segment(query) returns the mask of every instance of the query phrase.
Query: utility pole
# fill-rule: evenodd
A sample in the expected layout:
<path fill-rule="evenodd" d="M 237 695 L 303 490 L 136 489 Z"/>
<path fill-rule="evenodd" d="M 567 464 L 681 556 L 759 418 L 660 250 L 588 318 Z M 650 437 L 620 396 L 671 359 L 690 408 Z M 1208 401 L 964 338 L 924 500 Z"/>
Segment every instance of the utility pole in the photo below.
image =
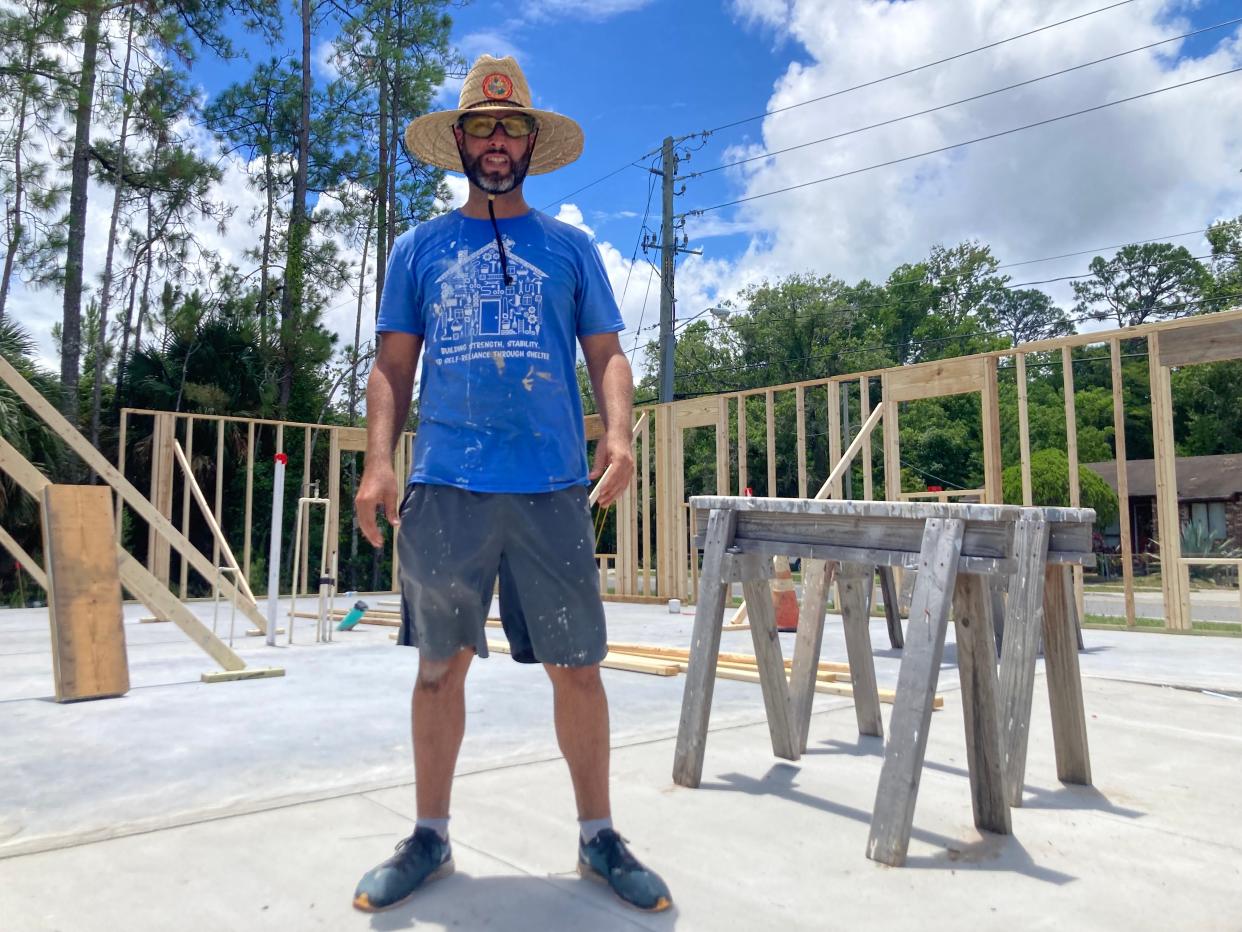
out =
<path fill-rule="evenodd" d="M 661 150 L 661 168 L 650 171 L 662 177 L 662 218 L 659 242 L 645 237 L 642 243 L 644 251 L 658 246 L 661 253 L 661 290 L 659 356 L 659 403 L 671 403 L 674 399 L 674 362 L 676 313 L 675 296 L 675 262 L 678 251 L 701 255 L 701 251 L 687 249 L 688 238 L 683 234 L 680 244 L 676 232 L 678 219 L 674 214 L 674 197 L 685 191 L 676 191 L 677 167 L 681 160 L 675 146 L 689 137 L 674 138 L 670 136 L 664 139 Z"/>
<path fill-rule="evenodd" d="M 660 351 L 659 403 L 672 403 L 674 394 L 674 358 L 675 340 L 673 331 L 675 319 L 674 285 L 676 244 L 673 223 L 674 182 L 678 160 L 674 147 L 674 141 L 671 136 L 665 138 L 662 148 L 662 187 L 661 262 Z"/>

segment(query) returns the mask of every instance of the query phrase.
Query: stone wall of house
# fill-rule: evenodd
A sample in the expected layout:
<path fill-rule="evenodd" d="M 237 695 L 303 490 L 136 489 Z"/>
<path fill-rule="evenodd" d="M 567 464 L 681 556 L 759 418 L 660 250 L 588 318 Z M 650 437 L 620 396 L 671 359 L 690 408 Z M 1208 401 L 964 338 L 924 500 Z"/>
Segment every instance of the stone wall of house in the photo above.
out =
<path fill-rule="evenodd" d="M 1236 546 L 1242 547 L 1242 494 L 1236 494 L 1226 503 L 1226 523 L 1229 537 Z"/>

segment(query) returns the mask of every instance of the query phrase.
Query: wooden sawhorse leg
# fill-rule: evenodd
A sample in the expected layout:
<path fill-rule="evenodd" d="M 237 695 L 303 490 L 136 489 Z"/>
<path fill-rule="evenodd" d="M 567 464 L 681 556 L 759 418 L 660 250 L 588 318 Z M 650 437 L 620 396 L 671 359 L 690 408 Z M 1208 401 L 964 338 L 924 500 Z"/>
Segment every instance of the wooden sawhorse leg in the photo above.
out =
<path fill-rule="evenodd" d="M 893 649 L 901 649 L 904 645 L 904 638 L 901 623 L 899 600 L 893 566 L 878 566 L 878 572 L 890 644 Z"/>
<path fill-rule="evenodd" d="M 1048 565 L 1044 577 L 1044 612 L 1043 623 L 1045 670 L 1049 692 L 1055 753 L 1058 779 L 1063 783 L 1091 785 L 1091 774 L 1082 689 L 1077 649 L 1078 645 L 1075 625 L 1067 604 L 1073 593 L 1061 566 Z"/>
<path fill-rule="evenodd" d="M 1010 579 L 1007 609 L 1006 634 L 1002 647 L 1000 669 L 1001 705 L 1000 709 L 1005 761 L 1006 798 L 1010 806 L 1021 806 L 1025 771 L 1036 662 L 1043 625 L 1045 598 L 1045 572 L 1049 541 L 1049 527 L 1044 519 L 1023 517 L 1016 525 L 1015 555 L 1017 567 Z"/>
<path fill-rule="evenodd" d="M 734 558 L 742 579 L 744 597 L 749 609 L 752 639 L 774 755 L 783 759 L 798 760 L 801 752 L 790 697 L 790 692 L 777 628 L 770 583 L 772 560 L 760 554 L 748 553 Z"/>
<path fill-rule="evenodd" d="M 883 726 L 870 635 L 870 606 L 875 570 L 871 564 L 850 564 L 842 565 L 838 583 L 849 667 L 859 734 L 883 737 Z"/>
<path fill-rule="evenodd" d="M 890 736 L 877 792 L 866 856 L 897 867 L 905 861 L 952 601 L 955 608 L 956 626 L 973 809 L 978 828 L 1007 834 L 1011 827 L 1009 810 L 1004 801 L 996 683 L 994 633 L 991 626 L 990 605 L 981 579 L 969 575 L 959 579 L 958 566 L 965 522 L 958 519 L 928 519 L 925 528 L 890 728 Z"/>
<path fill-rule="evenodd" d="M 715 509 L 710 512 L 706 529 L 703 562 L 699 582 L 699 589 L 674 759 L 673 780 L 679 785 L 697 788 L 701 779 L 727 593 L 732 581 L 732 556 L 725 551 L 732 545 L 737 513 L 731 509 Z"/>
<path fill-rule="evenodd" d="M 837 570 L 836 562 L 803 558 L 802 565 L 803 597 L 799 610 L 799 619 L 790 679 L 791 700 L 796 728 L 796 743 L 800 753 L 805 753 L 809 735 L 809 723 L 812 710 L 824 629 L 826 599 Z"/>

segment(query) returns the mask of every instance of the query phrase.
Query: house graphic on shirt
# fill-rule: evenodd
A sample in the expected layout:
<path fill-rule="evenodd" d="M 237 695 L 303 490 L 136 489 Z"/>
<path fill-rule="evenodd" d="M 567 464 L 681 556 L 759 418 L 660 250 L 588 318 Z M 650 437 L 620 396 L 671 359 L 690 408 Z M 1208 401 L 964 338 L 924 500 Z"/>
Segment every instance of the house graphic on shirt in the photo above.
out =
<path fill-rule="evenodd" d="M 440 295 L 436 338 L 443 343 L 465 342 L 477 337 L 512 337 L 535 338 L 540 335 L 542 320 L 542 282 L 548 275 L 513 252 L 513 240 L 505 236 L 505 246 L 512 285 L 506 288 L 497 243 L 493 241 L 473 252 L 459 250 L 457 262 L 436 280 Z"/>

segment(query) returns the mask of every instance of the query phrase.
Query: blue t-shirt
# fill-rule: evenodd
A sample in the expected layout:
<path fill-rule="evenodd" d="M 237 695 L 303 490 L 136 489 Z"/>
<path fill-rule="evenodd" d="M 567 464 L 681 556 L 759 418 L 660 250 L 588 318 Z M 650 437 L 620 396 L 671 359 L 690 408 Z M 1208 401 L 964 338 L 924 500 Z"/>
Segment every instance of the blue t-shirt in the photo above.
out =
<path fill-rule="evenodd" d="M 548 492 L 587 482 L 588 471 L 582 409 L 575 369 L 577 337 L 622 331 L 624 325 L 597 249 L 583 231 L 533 210 L 522 216 L 498 220 L 513 284 L 504 286 L 499 251 L 490 219 L 470 219 L 457 210 L 419 225 L 396 239 L 389 261 L 376 331 L 400 331 L 425 337 L 419 413 L 410 482 L 448 485 L 479 492 Z"/>

